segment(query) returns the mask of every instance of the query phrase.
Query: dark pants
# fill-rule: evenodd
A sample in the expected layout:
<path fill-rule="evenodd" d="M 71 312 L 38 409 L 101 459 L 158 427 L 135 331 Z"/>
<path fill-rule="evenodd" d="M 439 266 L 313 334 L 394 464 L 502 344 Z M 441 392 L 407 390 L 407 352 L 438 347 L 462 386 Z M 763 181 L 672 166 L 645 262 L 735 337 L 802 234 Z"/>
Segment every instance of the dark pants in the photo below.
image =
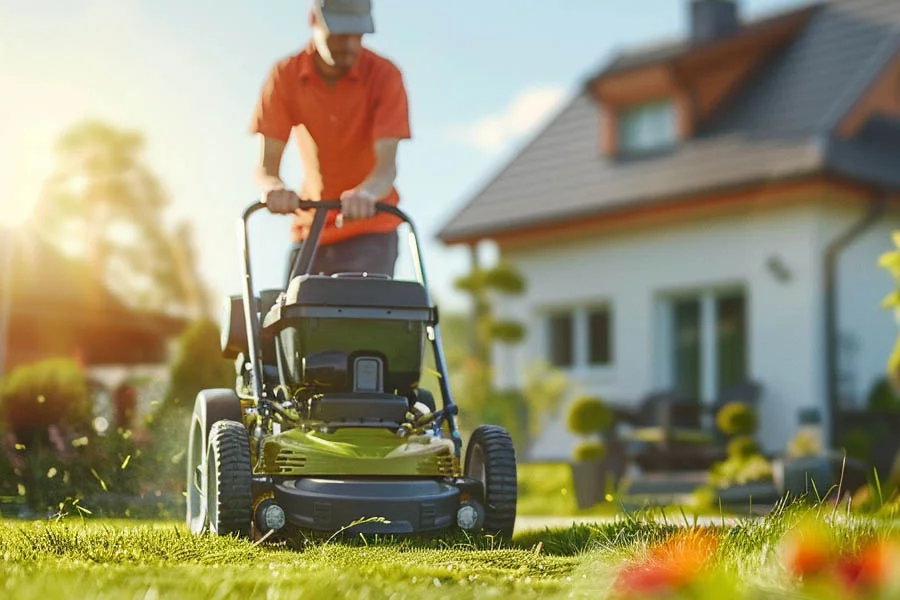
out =
<path fill-rule="evenodd" d="M 393 277 L 398 253 L 398 232 L 394 231 L 387 233 L 375 233 L 356 236 L 343 241 L 325 245 L 319 245 L 310 270 L 311 274 L 358 273 L 385 274 Z M 295 262 L 304 242 L 298 242 L 293 245 L 289 254 L 287 285 L 292 278 L 301 274 L 293 272 Z"/>

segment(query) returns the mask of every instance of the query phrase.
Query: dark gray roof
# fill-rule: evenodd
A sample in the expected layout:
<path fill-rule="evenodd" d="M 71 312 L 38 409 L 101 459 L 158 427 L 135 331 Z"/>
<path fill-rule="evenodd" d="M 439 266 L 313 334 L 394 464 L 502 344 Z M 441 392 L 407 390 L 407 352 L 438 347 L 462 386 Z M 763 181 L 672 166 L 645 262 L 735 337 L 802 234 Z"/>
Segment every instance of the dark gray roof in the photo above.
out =
<path fill-rule="evenodd" d="M 566 221 L 608 210 L 652 202 L 669 201 L 699 193 L 827 171 L 863 179 L 874 184 L 898 186 L 895 147 L 879 138 L 877 123 L 863 130 L 856 140 L 837 142 L 831 134 L 834 127 L 892 58 L 900 54 L 900 0 L 831 0 L 816 14 L 795 40 L 741 91 L 705 129 L 670 152 L 652 157 L 628 160 L 606 158 L 599 153 L 599 110 L 587 90 L 578 91 L 560 113 L 509 164 L 463 207 L 438 234 L 444 240 L 484 236 L 553 221 Z"/>
<path fill-rule="evenodd" d="M 702 49 L 716 43 L 716 41 L 696 42 L 688 37 L 682 38 L 624 50 L 617 53 L 599 73 L 598 77 L 617 72 L 629 70 L 677 58 L 689 51 Z M 774 14 L 770 14 L 751 20 L 742 20 L 740 32 L 744 35 L 765 29 L 777 22 L 796 15 L 813 11 L 823 4 L 819 2 L 815 2 L 804 6 L 787 11 L 780 11 Z"/>

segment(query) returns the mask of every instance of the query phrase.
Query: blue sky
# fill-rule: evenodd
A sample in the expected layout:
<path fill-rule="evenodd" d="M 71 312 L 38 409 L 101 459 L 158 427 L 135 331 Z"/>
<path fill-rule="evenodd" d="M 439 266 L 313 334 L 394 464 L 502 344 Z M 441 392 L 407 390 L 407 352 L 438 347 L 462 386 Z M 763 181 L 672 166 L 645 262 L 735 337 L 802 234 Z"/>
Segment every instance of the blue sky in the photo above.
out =
<path fill-rule="evenodd" d="M 172 218 L 189 219 L 194 225 L 202 272 L 218 294 L 238 293 L 240 283 L 235 221 L 242 209 L 257 197 L 250 177 L 257 147 L 245 130 L 261 84 L 272 62 L 303 47 L 308 37 L 308 0 L 268 0 L 264 2 L 193 0 L 35 0 L 0 4 L 0 221 L 11 222 L 26 211 L 52 167 L 52 142 L 67 127 L 83 118 L 102 118 L 115 125 L 140 129 L 148 138 L 147 160 L 166 184 L 172 200 Z M 398 185 L 405 209 L 416 219 L 434 292 L 444 305 L 459 307 L 462 299 L 451 291 L 452 279 L 465 272 L 469 261 L 463 250 L 445 248 L 433 239 L 437 229 L 527 141 L 577 89 L 580 81 L 621 48 L 682 36 L 687 26 L 687 0 L 629 0 L 494 1 L 374 0 L 377 33 L 365 42 L 395 61 L 403 71 L 409 94 L 414 139 L 401 148 Z M 279 286 L 284 268 L 288 219 L 258 212 L 251 225 L 258 288 Z M 742 0 L 741 12 L 750 17 L 799 5 L 799 0 Z M 298 187 L 302 174 L 293 142 L 286 155 L 283 173 L 289 185 Z M 402 254 L 399 275 L 408 273 L 408 254 Z"/>

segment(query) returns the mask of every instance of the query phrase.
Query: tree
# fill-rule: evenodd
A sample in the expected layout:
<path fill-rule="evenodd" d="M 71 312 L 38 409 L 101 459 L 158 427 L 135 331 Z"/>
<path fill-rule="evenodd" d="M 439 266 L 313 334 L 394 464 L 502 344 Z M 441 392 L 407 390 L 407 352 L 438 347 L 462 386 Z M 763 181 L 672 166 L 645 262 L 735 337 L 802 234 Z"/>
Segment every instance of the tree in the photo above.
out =
<path fill-rule="evenodd" d="M 103 282 L 133 308 L 150 310 L 206 314 L 208 310 L 201 280 L 194 267 L 192 253 L 186 245 L 189 232 L 184 224 L 173 234 L 166 227 L 163 215 L 169 203 L 163 186 L 143 158 L 144 138 L 139 132 L 120 129 L 98 121 L 86 121 L 73 127 L 61 136 L 56 146 L 57 165 L 36 205 L 35 214 L 40 234 L 66 254 L 87 261 Z"/>
<path fill-rule="evenodd" d="M 526 327 L 519 321 L 498 316 L 496 301 L 503 297 L 517 296 L 526 292 L 525 278 L 508 262 L 502 260 L 489 270 L 476 265 L 470 273 L 455 282 L 456 288 L 470 295 L 473 309 L 470 352 L 460 362 L 454 377 L 457 390 L 454 394 L 464 406 L 465 414 L 463 421 L 500 424 L 509 430 L 520 452 L 525 452 L 533 437 L 539 434 L 546 414 L 555 410 L 568 392 L 568 384 L 564 375 L 542 363 L 529 367 L 523 388 L 497 389 L 493 381 L 492 350 L 495 344 L 515 345 L 521 343 L 527 332 Z"/>

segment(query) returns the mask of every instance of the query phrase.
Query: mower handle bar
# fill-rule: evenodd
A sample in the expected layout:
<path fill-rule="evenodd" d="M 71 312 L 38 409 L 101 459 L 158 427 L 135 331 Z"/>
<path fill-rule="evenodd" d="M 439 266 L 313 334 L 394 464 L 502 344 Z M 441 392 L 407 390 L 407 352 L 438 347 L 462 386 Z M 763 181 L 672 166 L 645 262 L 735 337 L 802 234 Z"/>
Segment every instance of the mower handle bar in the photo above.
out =
<path fill-rule="evenodd" d="M 324 211 L 339 210 L 342 208 L 342 200 L 324 200 L 318 201 L 300 200 L 295 209 L 306 211 L 313 210 L 317 211 L 324 210 Z M 376 212 L 386 212 L 394 215 L 412 226 L 412 222 L 407 214 L 396 206 L 382 202 L 376 202 L 374 205 Z M 250 215 L 259 210 L 264 209 L 267 205 L 262 202 L 256 202 L 247 208 L 244 214 L 245 221 Z"/>
<path fill-rule="evenodd" d="M 260 316 L 256 314 L 249 251 L 248 219 L 253 213 L 266 207 L 265 203 L 257 201 L 245 210 L 239 225 L 243 256 L 243 294 L 244 314 L 246 323 L 255 397 L 260 404 L 264 423 L 268 421 L 271 401 L 265 396 L 262 381 L 263 366 L 262 357 L 258 343 L 260 328 Z M 448 420 L 455 449 L 454 454 L 458 459 L 461 455 L 462 443 L 456 418 L 456 411 L 448 381 L 448 370 L 442 347 L 441 334 L 436 321 L 429 336 L 432 341 L 437 369 L 440 375 L 439 383 L 445 406 L 439 413 Z M 328 212 L 342 209 L 342 202 L 337 200 L 307 201 L 301 200 L 296 209 L 316 211 L 309 235 L 302 246 L 298 262 L 301 267 L 297 272 L 308 274 Z M 377 202 L 374 206 L 376 212 L 392 213 L 410 226 L 409 241 L 412 257 L 415 263 L 418 281 L 423 286 L 429 306 L 434 306 L 426 279 L 422 254 L 415 225 L 405 212 L 393 205 Z"/>
<path fill-rule="evenodd" d="M 262 358 L 257 343 L 260 327 L 260 319 L 255 310 L 255 293 L 252 280 L 249 246 L 248 220 L 252 214 L 267 207 L 264 202 L 257 201 L 246 208 L 239 223 L 239 236 L 243 257 L 243 281 L 242 290 L 245 320 L 247 325 L 249 349 L 255 373 L 254 386 L 257 399 L 262 397 L 261 375 L 262 371 Z M 297 261 L 297 273 L 308 274 L 313 262 L 316 249 L 329 211 L 342 209 L 341 200 L 326 200 L 316 201 L 300 200 L 296 206 L 298 210 L 312 210 L 316 211 L 308 237 L 302 246 Z M 374 207 L 377 212 L 389 213 L 399 218 L 409 225 L 410 229 L 409 241 L 419 283 L 424 287 L 428 305 L 433 305 L 425 273 L 423 259 L 415 225 L 407 214 L 395 206 L 378 201 Z M 439 361 L 443 372 L 447 371 L 441 356 Z M 448 395 L 449 390 L 442 390 Z"/>

